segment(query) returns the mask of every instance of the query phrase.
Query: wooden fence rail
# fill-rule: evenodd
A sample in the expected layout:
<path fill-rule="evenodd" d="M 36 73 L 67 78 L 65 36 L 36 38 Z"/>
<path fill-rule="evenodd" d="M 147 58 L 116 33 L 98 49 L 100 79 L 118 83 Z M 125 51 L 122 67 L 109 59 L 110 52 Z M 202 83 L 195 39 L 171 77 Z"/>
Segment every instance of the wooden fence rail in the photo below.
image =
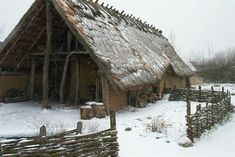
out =
<path fill-rule="evenodd" d="M 75 157 L 117 157 L 118 155 L 119 148 L 117 140 L 117 135 L 115 117 L 115 113 L 111 111 L 111 118 L 110 125 L 111 123 L 111 128 L 107 130 L 101 131 L 97 133 L 85 135 L 81 135 L 82 127 L 82 123 L 78 122 L 76 129 L 59 134 L 51 136 L 46 136 L 46 127 L 42 126 L 40 129 L 40 135 L 36 137 L 21 138 L 17 138 L 7 139 L 6 141 L 0 142 L 0 156 L 5 157 L 13 156 L 16 157 L 59 157 L 64 156 Z"/>

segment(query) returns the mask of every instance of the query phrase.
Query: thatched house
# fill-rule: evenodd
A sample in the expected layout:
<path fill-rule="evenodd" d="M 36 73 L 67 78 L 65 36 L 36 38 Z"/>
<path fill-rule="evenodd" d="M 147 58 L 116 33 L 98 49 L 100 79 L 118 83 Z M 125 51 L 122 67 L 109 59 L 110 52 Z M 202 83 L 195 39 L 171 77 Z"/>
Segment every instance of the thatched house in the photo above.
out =
<path fill-rule="evenodd" d="M 80 102 L 91 100 L 103 101 L 106 106 L 107 110 L 121 108 L 135 98 L 145 89 L 154 91 L 160 93 L 163 87 L 172 87 L 174 86 L 183 87 L 187 86 L 188 78 L 192 73 L 191 69 L 187 66 L 177 54 L 174 49 L 158 29 L 143 22 L 132 15 L 128 15 L 113 8 L 100 3 L 84 0 L 47 0 L 36 0 L 31 7 L 5 41 L 5 45 L 0 56 L 0 65 L 3 72 L 21 72 L 28 75 L 24 78 L 25 82 L 20 84 L 31 99 L 41 99 L 44 106 L 46 107 L 48 103 L 48 98 L 60 98 L 61 103 L 70 100 L 77 104 Z"/>

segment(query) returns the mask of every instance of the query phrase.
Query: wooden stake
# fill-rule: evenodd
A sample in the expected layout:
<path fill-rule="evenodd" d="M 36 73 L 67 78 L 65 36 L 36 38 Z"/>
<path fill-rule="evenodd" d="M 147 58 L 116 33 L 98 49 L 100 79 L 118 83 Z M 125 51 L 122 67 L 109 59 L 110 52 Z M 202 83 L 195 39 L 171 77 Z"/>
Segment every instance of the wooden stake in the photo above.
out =
<path fill-rule="evenodd" d="M 32 58 L 31 69 L 30 79 L 29 86 L 29 90 L 30 100 L 33 101 L 34 95 L 34 87 L 35 75 L 36 65 L 36 61 L 33 59 Z"/>
<path fill-rule="evenodd" d="M 116 128 L 116 116 L 115 111 L 111 110 L 113 111 L 110 111 L 110 128 L 113 130 L 117 129 Z"/>
<path fill-rule="evenodd" d="M 43 75 L 43 83 L 42 81 L 43 87 L 43 94 L 42 92 L 43 98 L 42 103 L 44 108 L 48 108 L 48 81 L 49 69 L 50 55 L 51 51 L 52 37 L 52 28 L 51 11 L 51 4 L 50 0 L 46 0 L 46 7 L 47 23 L 47 38 L 46 49 L 44 58 Z"/>

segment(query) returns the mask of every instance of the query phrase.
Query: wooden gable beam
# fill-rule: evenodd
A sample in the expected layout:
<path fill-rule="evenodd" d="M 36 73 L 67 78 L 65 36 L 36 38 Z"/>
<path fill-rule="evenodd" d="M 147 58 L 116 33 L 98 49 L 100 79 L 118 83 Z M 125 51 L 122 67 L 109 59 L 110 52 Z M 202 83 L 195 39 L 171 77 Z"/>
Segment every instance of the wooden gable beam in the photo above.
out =
<path fill-rule="evenodd" d="M 10 47 L 6 52 L 4 56 L 1 60 L 0 63 L 0 67 L 1 67 L 4 61 L 9 54 L 15 46 L 15 45 L 21 37 L 22 33 L 32 24 L 30 23 L 34 23 L 33 22 L 40 13 L 44 8 L 46 6 L 42 5 L 35 15 L 31 18 L 31 19 L 27 24 L 25 28 L 23 28 L 23 31 L 18 35 L 16 39 Z"/>

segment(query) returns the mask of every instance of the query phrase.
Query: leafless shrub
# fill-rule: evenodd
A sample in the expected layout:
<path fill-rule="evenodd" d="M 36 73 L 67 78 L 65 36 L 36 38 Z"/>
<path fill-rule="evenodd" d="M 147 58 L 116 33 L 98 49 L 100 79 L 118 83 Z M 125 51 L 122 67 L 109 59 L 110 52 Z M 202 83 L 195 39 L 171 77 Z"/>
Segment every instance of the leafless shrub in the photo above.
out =
<path fill-rule="evenodd" d="M 91 123 L 93 124 L 85 125 L 84 124 L 83 131 L 82 132 L 86 134 L 88 134 L 95 133 L 99 131 L 99 124 L 97 123 Z"/>
<path fill-rule="evenodd" d="M 45 126 L 47 130 L 46 129 L 47 133 L 47 136 L 51 136 L 56 135 L 62 133 L 64 133 L 66 131 L 65 126 L 66 125 L 62 122 L 60 122 L 52 123 L 45 119 L 42 119 L 39 123 L 36 119 L 34 120 L 35 122 L 31 125 L 28 126 L 31 127 L 34 131 L 35 129 L 35 135 L 38 136 L 39 134 L 40 127 L 44 126 L 43 125 Z"/>
<path fill-rule="evenodd" d="M 161 118 L 157 116 L 154 117 L 153 116 L 150 122 L 146 124 L 146 130 L 153 132 L 161 133 L 165 133 L 167 132 L 167 128 L 168 124 Z"/>

